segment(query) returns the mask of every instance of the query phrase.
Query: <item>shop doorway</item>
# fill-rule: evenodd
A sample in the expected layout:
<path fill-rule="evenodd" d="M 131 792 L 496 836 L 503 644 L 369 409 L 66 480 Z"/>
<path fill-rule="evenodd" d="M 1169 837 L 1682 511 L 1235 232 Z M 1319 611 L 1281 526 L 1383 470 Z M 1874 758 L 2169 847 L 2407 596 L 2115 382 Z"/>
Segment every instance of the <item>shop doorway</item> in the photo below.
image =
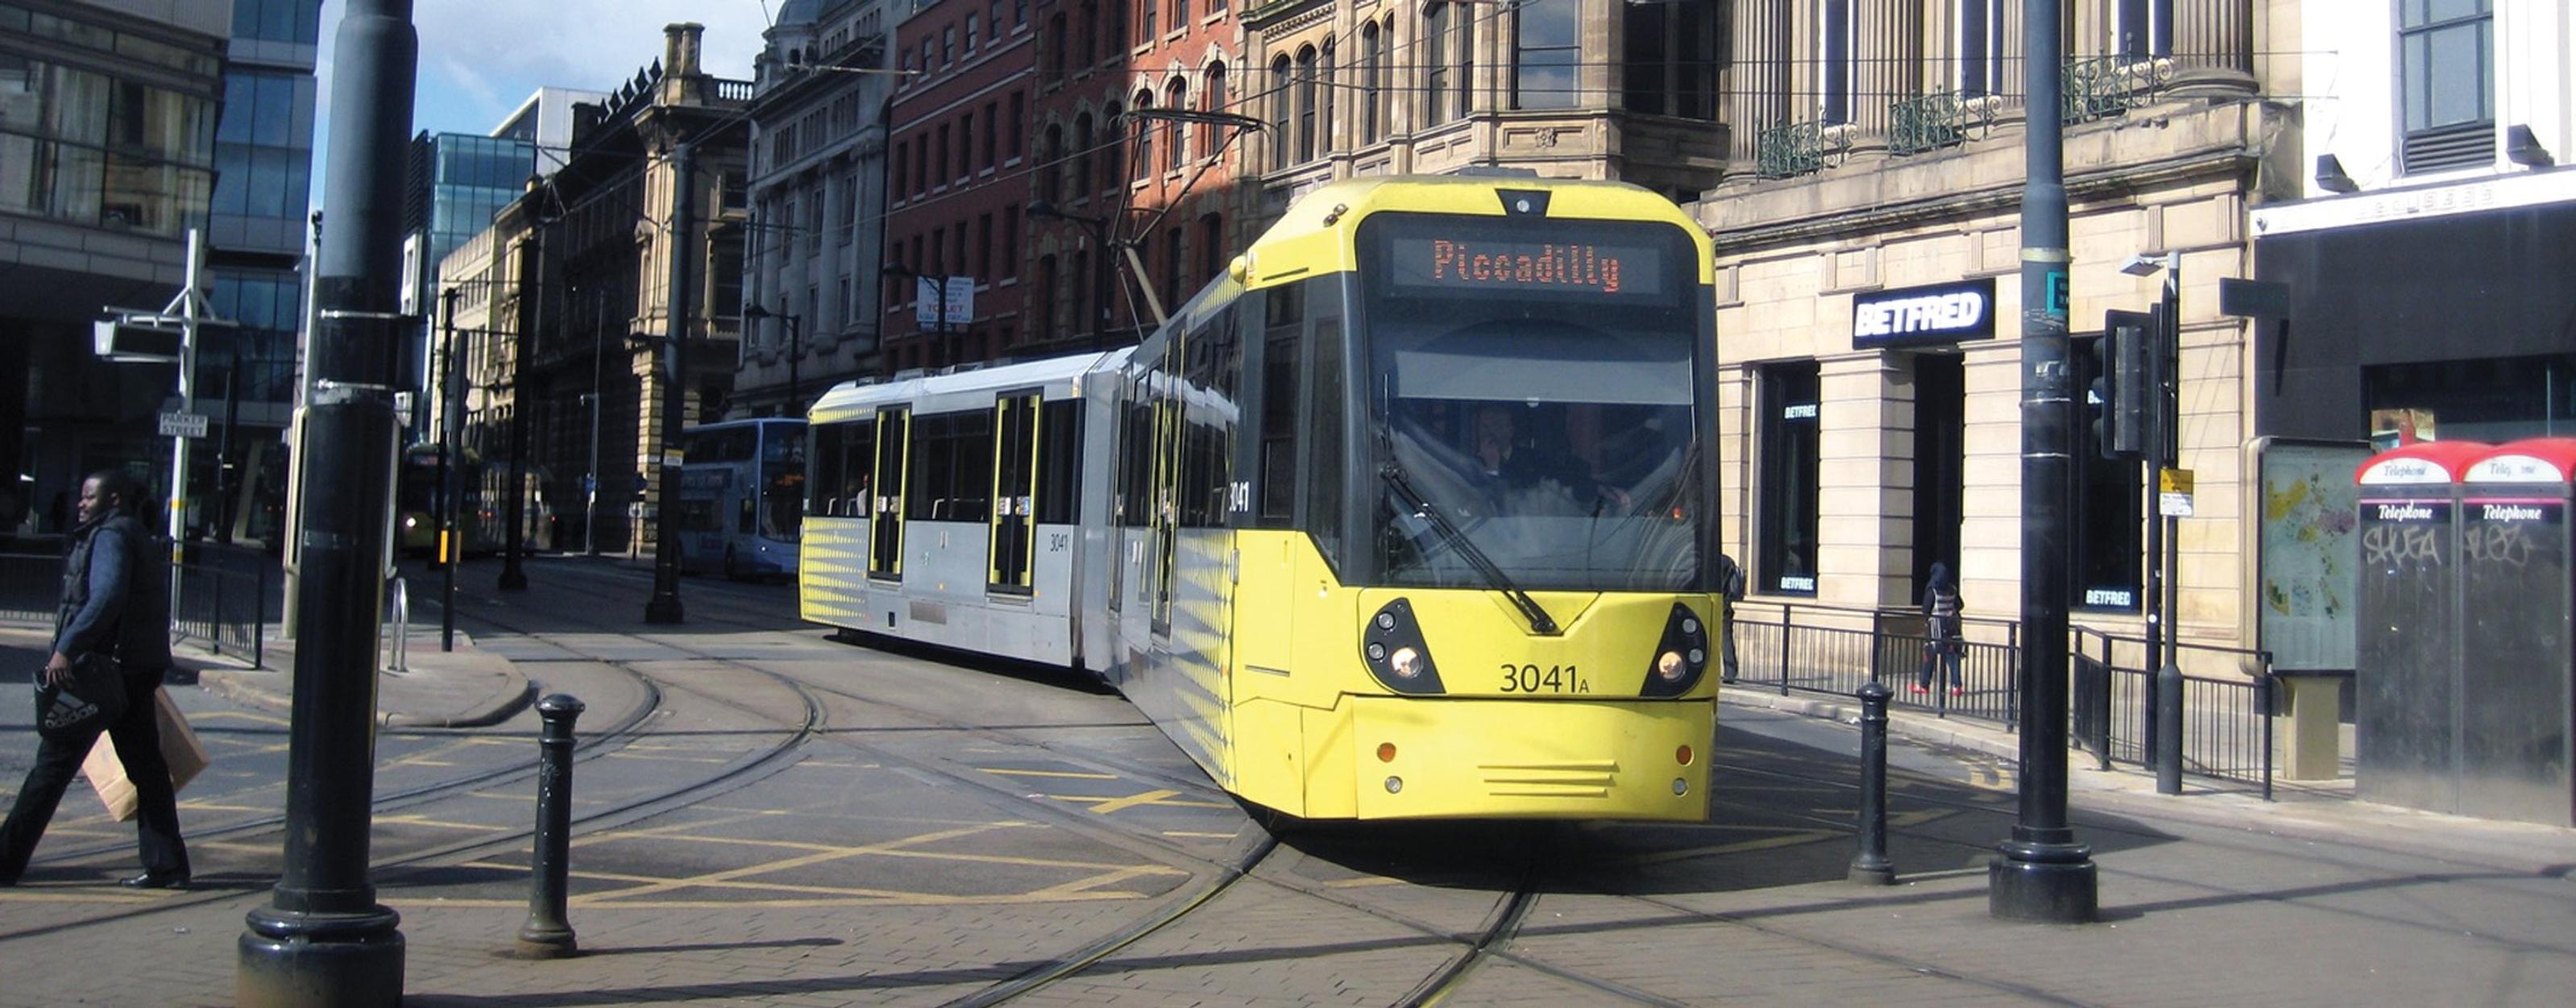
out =
<path fill-rule="evenodd" d="M 1946 564 L 1958 576 L 1963 499 L 1964 388 L 1963 356 L 1956 353 L 1919 353 L 1912 355 L 1914 394 L 1914 496 L 1912 584 L 1909 604 L 1921 598 L 1934 562 Z"/>

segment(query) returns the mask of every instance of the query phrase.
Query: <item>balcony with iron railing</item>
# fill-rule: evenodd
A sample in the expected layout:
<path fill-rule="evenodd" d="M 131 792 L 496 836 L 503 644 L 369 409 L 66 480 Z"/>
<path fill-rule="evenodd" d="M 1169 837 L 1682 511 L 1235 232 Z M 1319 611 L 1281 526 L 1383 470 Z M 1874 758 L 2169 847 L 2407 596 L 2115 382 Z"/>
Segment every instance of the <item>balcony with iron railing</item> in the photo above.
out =
<path fill-rule="evenodd" d="M 1757 176 L 1764 179 L 1788 179 L 1825 170 L 1849 152 L 1882 145 L 1891 156 L 1908 157 L 1955 147 L 1991 134 L 1996 127 L 2019 119 L 2026 104 L 2017 67 L 2009 67 L 2003 85 L 1989 93 L 1948 87 L 1883 97 L 1853 96 L 1854 119 L 1844 124 L 1819 120 L 1777 122 L 1754 132 L 1751 156 Z M 2233 71 L 2242 60 L 2224 56 L 2072 57 L 2061 66 L 2061 114 L 2066 128 L 2126 114 L 2131 110 L 2173 98 L 2180 84 L 2205 80 L 2212 71 Z M 1942 80 L 1958 80 L 1955 70 L 1936 66 L 1926 76 Z"/>

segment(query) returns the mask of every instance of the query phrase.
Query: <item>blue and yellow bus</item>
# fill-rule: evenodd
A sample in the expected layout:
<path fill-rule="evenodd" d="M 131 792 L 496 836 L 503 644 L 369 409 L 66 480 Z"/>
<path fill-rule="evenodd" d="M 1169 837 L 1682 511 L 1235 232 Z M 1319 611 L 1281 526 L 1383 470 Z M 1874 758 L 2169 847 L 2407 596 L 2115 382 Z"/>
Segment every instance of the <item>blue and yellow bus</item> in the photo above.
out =
<path fill-rule="evenodd" d="M 681 569 L 695 571 L 717 570 L 730 578 L 750 576 L 794 576 L 798 568 L 798 544 L 804 494 L 806 421 L 796 418 L 762 418 L 709 424 L 691 428 L 683 433 L 684 462 L 680 476 L 679 544 Z"/>

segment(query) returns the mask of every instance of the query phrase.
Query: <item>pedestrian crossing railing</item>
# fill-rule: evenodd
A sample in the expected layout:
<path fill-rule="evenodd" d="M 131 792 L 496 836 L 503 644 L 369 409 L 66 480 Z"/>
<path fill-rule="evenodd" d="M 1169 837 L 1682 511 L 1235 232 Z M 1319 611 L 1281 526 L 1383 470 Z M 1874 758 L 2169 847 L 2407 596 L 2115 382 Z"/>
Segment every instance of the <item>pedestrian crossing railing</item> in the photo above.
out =
<path fill-rule="evenodd" d="M 1781 695 L 1810 694 L 1849 698 L 1864 684 L 1878 682 L 1892 690 L 1891 709 L 1994 723 L 2008 731 L 2017 730 L 2021 703 L 2022 636 L 2019 621 L 1966 617 L 1958 640 L 1934 639 L 1920 610 L 1848 607 L 1757 598 L 1735 603 L 1731 631 L 1736 659 L 1732 689 L 1774 689 Z M 2274 767 L 2268 654 L 2185 642 L 2181 667 L 2211 672 L 2184 677 L 2183 769 L 2188 774 L 2256 786 L 2269 798 Z M 2144 662 L 2143 640 L 2076 626 L 2070 631 L 2070 739 L 2107 769 L 2114 762 L 2151 766 L 2152 677 Z M 2248 669 L 2248 674 L 2220 673 L 2219 666 Z"/>

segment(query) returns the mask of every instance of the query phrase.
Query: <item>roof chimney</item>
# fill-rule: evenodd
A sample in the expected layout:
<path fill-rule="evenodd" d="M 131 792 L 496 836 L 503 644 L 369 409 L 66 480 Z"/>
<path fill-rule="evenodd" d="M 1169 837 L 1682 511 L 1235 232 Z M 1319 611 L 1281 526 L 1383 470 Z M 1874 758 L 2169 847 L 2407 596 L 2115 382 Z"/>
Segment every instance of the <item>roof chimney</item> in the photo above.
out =
<path fill-rule="evenodd" d="M 677 77 L 697 76 L 701 73 L 700 50 L 703 24 L 689 22 L 665 25 L 666 50 L 662 63 L 668 76 Z"/>

